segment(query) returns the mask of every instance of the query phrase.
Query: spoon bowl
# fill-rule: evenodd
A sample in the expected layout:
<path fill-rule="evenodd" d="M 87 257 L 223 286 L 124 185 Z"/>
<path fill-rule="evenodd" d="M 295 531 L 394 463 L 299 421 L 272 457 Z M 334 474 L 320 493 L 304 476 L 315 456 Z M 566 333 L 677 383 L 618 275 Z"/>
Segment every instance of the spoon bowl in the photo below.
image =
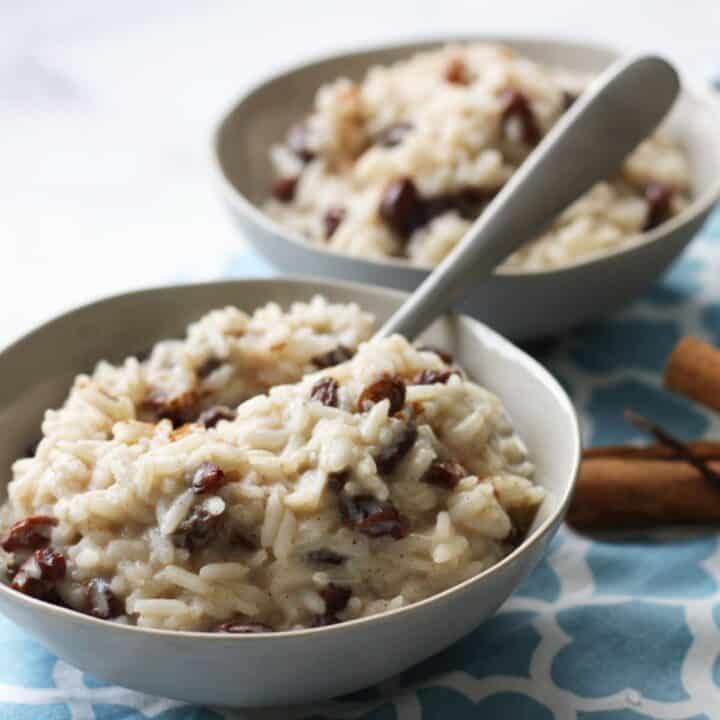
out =
<path fill-rule="evenodd" d="M 500 396 L 536 464 L 536 480 L 547 493 L 525 541 L 507 557 L 479 575 L 423 601 L 378 615 L 321 628 L 251 635 L 231 635 L 155 630 L 107 622 L 33 599 L 0 584 L 0 610 L 63 659 L 101 678 L 138 690 L 204 704 L 231 706 L 260 706 L 308 702 L 360 689 L 397 673 L 450 645 L 494 613 L 538 562 L 564 515 L 579 465 L 580 445 L 576 415 L 564 390 L 536 361 L 488 328 L 466 316 L 447 316 L 435 322 L 423 335 L 422 340 L 450 350 L 473 378 Z M 182 334 L 187 324 L 211 309 L 233 303 L 247 312 L 271 300 L 284 305 L 321 293 L 334 302 L 355 302 L 374 314 L 380 325 L 408 298 L 404 293 L 374 287 L 308 278 L 265 280 L 243 280 L 150 289 L 112 297 L 69 312 L 36 329 L 0 353 L 0 375 L 8 380 L 0 386 L 0 466 L 3 470 L 0 492 L 4 497 L 12 463 L 36 437 L 45 409 L 60 405 L 75 374 L 90 371 L 99 359 L 114 361 L 141 352 L 158 340 Z"/>

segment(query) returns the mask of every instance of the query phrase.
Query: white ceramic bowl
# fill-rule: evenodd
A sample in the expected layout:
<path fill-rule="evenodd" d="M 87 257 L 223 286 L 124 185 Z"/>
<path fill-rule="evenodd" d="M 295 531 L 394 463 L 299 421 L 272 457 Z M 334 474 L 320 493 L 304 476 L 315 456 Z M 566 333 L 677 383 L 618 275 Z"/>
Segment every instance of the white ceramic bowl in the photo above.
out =
<path fill-rule="evenodd" d="M 586 73 L 598 73 L 620 55 L 617 51 L 597 46 L 556 40 L 485 37 L 465 37 L 389 46 L 339 55 L 313 62 L 276 76 L 249 91 L 236 102 L 221 121 L 215 135 L 213 151 L 222 196 L 244 237 L 279 270 L 323 275 L 412 291 L 430 271 L 396 259 L 381 260 L 352 257 L 311 243 L 268 217 L 260 210 L 273 181 L 267 148 L 284 138 L 287 128 L 306 115 L 317 87 L 340 76 L 359 79 L 370 65 L 386 64 L 451 40 L 487 40 L 504 42 L 534 60 Z M 642 237 L 632 246 L 555 270 L 524 272 L 503 269 L 474 289 L 459 308 L 515 340 L 526 340 L 559 332 L 620 306 L 647 289 L 696 234 L 720 194 L 720 101 L 708 88 L 684 79 L 682 93 L 668 119 L 669 127 L 688 154 L 692 170 L 692 201 L 685 211 Z"/>
<path fill-rule="evenodd" d="M 526 541 L 498 564 L 478 576 L 423 602 L 377 616 L 322 628 L 257 635 L 229 635 L 164 631 L 116 625 L 29 598 L 0 583 L 0 609 L 60 657 L 102 678 L 146 692 L 212 705 L 242 706 L 299 703 L 356 690 L 390 676 L 450 645 L 495 611 L 537 563 L 563 516 L 578 468 L 580 452 L 578 426 L 571 403 L 558 383 L 534 360 L 495 333 L 470 318 L 459 316 L 439 320 L 425 337 L 452 352 L 474 378 L 501 396 L 537 466 L 536 479 L 548 492 Z M 147 290 L 114 297 L 69 312 L 33 331 L 0 354 L 0 466 L 3 470 L 0 496 L 4 499 L 11 464 L 38 436 L 43 410 L 61 404 L 76 373 L 90 371 L 100 358 L 119 361 L 128 354 L 144 351 L 159 339 L 181 336 L 187 324 L 211 309 L 232 303 L 248 311 L 271 300 L 285 305 L 320 292 L 333 301 L 355 301 L 384 321 L 403 299 L 402 293 L 365 286 L 327 282 L 319 279 L 278 279 L 222 282 Z"/>

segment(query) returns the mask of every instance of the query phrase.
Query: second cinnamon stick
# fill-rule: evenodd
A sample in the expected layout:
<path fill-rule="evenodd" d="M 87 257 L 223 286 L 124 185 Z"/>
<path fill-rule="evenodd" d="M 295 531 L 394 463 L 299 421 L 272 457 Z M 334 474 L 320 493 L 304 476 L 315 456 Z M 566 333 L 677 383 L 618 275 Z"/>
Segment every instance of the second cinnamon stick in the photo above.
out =
<path fill-rule="evenodd" d="M 568 523 L 580 529 L 623 529 L 684 524 L 701 524 L 720 523 L 720 492 L 695 469 L 683 462 L 654 459 L 629 460 L 624 458 L 598 458 L 584 459 L 567 516 Z M 720 472 L 720 460 L 709 464 L 715 470 Z"/>
<path fill-rule="evenodd" d="M 709 344 L 697 338 L 689 336 L 682 339 L 674 349 L 667 363 L 665 371 L 665 384 L 668 389 L 681 394 L 705 406 L 720 411 L 720 351 Z"/>

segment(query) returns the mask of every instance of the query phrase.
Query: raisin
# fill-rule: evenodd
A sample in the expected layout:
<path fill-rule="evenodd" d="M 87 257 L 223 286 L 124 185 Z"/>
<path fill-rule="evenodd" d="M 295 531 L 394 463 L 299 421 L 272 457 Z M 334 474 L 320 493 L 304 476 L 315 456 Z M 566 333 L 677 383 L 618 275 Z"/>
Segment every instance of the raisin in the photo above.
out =
<path fill-rule="evenodd" d="M 310 396 L 311 400 L 316 400 L 329 407 L 337 407 L 338 403 L 338 390 L 339 386 L 337 382 L 334 378 L 326 377 L 319 380 L 313 385 Z"/>
<path fill-rule="evenodd" d="M 365 387 L 359 396 L 357 404 L 360 411 L 365 412 L 371 409 L 373 405 L 378 403 L 385 399 L 390 400 L 389 414 L 394 414 L 400 411 L 404 407 L 406 390 L 404 382 L 398 378 L 389 376 L 385 376 L 370 385 Z"/>
<path fill-rule="evenodd" d="M 151 391 L 142 403 L 143 409 L 153 414 L 157 420 L 169 419 L 175 429 L 193 420 L 197 412 L 197 394 L 190 390 L 170 398 L 164 391 Z"/>
<path fill-rule="evenodd" d="M 261 623 L 250 623 L 234 622 L 230 622 L 222 623 L 214 628 L 214 632 L 230 634 L 249 634 L 273 632 L 273 628 Z"/>
<path fill-rule="evenodd" d="M 335 206 L 328 208 L 323 217 L 325 236 L 325 240 L 329 240 L 343 221 L 346 215 L 346 210 L 342 207 Z"/>
<path fill-rule="evenodd" d="M 484 204 L 493 196 L 494 192 L 483 188 L 465 187 L 453 193 L 447 193 L 426 199 L 427 208 L 425 217 L 428 221 L 446 212 L 455 211 L 465 220 L 474 220 L 480 213 Z"/>
<path fill-rule="evenodd" d="M 395 442 L 389 446 L 380 450 L 374 459 L 377 467 L 378 472 L 382 475 L 388 475 L 392 473 L 400 462 L 408 453 L 414 445 L 418 434 L 415 425 L 408 425 L 403 430 Z"/>
<path fill-rule="evenodd" d="M 235 529 L 230 534 L 228 541 L 231 546 L 240 547 L 248 551 L 254 551 L 258 549 L 258 544 L 254 538 L 244 533 L 239 530 Z"/>
<path fill-rule="evenodd" d="M 327 548 L 320 548 L 308 552 L 306 556 L 310 562 L 333 565 L 340 565 L 345 562 L 346 557 Z"/>
<path fill-rule="evenodd" d="M 513 120 L 519 123 L 521 129 L 522 139 L 526 145 L 533 146 L 539 142 L 541 135 L 536 119 L 530 104 L 526 96 L 518 90 L 512 89 L 507 89 L 500 94 L 500 99 L 503 106 L 502 118 L 503 128 L 506 135 L 507 135 L 509 124 Z"/>
<path fill-rule="evenodd" d="M 107 581 L 101 578 L 95 578 L 88 583 L 87 588 L 88 612 L 95 617 L 102 619 L 109 619 L 117 617 L 124 613 L 124 609 L 122 601 L 115 594 Z"/>
<path fill-rule="evenodd" d="M 423 476 L 421 481 L 429 484 L 449 489 L 456 487 L 460 480 L 467 476 L 468 474 L 464 467 L 456 462 L 433 462 Z"/>
<path fill-rule="evenodd" d="M 217 496 L 211 496 L 193 508 L 186 519 L 182 521 L 172 536 L 172 540 L 177 547 L 185 548 L 191 551 L 205 547 L 215 539 L 221 527 L 225 510 L 225 502 Z"/>
<path fill-rule="evenodd" d="M 454 359 L 452 355 L 448 352 L 442 349 L 432 345 L 425 345 L 418 347 L 418 350 L 424 352 L 431 352 L 438 356 L 444 363 L 448 364 L 452 364 Z"/>
<path fill-rule="evenodd" d="M 672 191 L 668 186 L 661 183 L 651 183 L 644 189 L 644 196 L 648 206 L 646 221 L 643 230 L 647 231 L 656 227 L 666 220 L 670 214 L 670 204 L 672 195 Z"/>
<path fill-rule="evenodd" d="M 341 344 L 334 349 L 326 353 L 313 357 L 311 361 L 317 368 L 322 369 L 335 366 L 344 362 L 352 358 L 354 354 L 352 350 Z"/>
<path fill-rule="evenodd" d="M 205 462 L 195 471 L 192 481 L 192 489 L 195 494 L 212 493 L 216 492 L 225 483 L 225 475 L 223 471 L 219 466 L 212 462 Z"/>
<path fill-rule="evenodd" d="M 63 555 L 48 548 L 42 548 L 35 551 L 20 567 L 12 580 L 11 587 L 20 592 L 39 599 L 53 601 L 57 598 L 56 589 L 56 583 L 64 578 L 66 573 L 66 562 Z"/>
<path fill-rule="evenodd" d="M 272 195 L 280 202 L 286 204 L 291 203 L 294 198 L 298 179 L 295 177 L 285 177 L 275 181 L 272 188 Z"/>
<path fill-rule="evenodd" d="M 401 144 L 404 140 L 406 135 L 414 129 L 413 124 L 408 122 L 398 122 L 387 127 L 377 136 L 376 143 L 382 147 L 387 148 L 391 148 Z"/>
<path fill-rule="evenodd" d="M 291 127 L 287 137 L 287 145 L 292 152 L 305 163 L 312 161 L 315 157 L 315 153 L 308 147 L 308 135 L 306 127 L 299 124 Z"/>
<path fill-rule="evenodd" d="M 198 417 L 197 422 L 209 429 L 215 427 L 221 419 L 231 421 L 235 419 L 236 415 L 235 411 L 223 405 L 217 405 L 203 411 Z"/>
<path fill-rule="evenodd" d="M 351 596 L 351 589 L 330 583 L 318 592 L 325 601 L 326 609 L 325 614 L 334 616 L 338 613 L 345 609 Z"/>
<path fill-rule="evenodd" d="M 392 180 L 384 189 L 380 199 L 379 214 L 382 220 L 395 232 L 403 238 L 407 238 L 418 228 L 426 223 L 426 206 L 413 181 L 408 176 Z"/>
<path fill-rule="evenodd" d="M 217 358 L 211 357 L 201 364 L 195 371 L 197 378 L 204 379 L 210 375 L 216 370 L 220 368 L 223 364 L 223 361 Z"/>
<path fill-rule="evenodd" d="M 47 581 L 54 582 L 64 579 L 66 572 L 66 562 L 63 554 L 48 548 L 44 548 L 35 551 L 32 556 L 40 569 L 41 578 Z"/>
<path fill-rule="evenodd" d="M 346 468 L 345 470 L 328 473 L 328 486 L 333 492 L 340 493 L 350 478 L 350 471 Z"/>
<path fill-rule="evenodd" d="M 52 528 L 57 524 L 57 520 L 49 516 L 36 515 L 28 517 L 13 524 L 10 528 L 0 544 L 1 548 L 7 552 L 15 552 L 25 550 L 34 550 L 45 547 L 49 544 Z"/>
<path fill-rule="evenodd" d="M 408 535 L 409 527 L 407 520 L 401 515 L 390 501 L 381 501 L 374 497 L 369 495 L 352 496 L 342 491 L 339 497 L 340 512 L 344 522 L 360 532 L 371 537 L 377 537 L 389 535 L 396 539 L 400 539 Z"/>
<path fill-rule="evenodd" d="M 337 624 L 341 622 L 341 620 L 335 616 L 325 613 L 327 614 L 316 616 L 310 626 L 311 627 L 316 628 L 320 627 L 324 627 Z"/>
<path fill-rule="evenodd" d="M 446 384 L 450 377 L 455 371 L 445 371 L 441 372 L 430 369 L 425 369 L 415 375 L 411 380 L 411 384 L 416 385 L 430 385 L 439 383 Z"/>
<path fill-rule="evenodd" d="M 460 85 L 468 85 L 471 80 L 470 74 L 467 66 L 463 59 L 459 57 L 453 57 L 446 67 L 444 77 L 448 83 Z"/>

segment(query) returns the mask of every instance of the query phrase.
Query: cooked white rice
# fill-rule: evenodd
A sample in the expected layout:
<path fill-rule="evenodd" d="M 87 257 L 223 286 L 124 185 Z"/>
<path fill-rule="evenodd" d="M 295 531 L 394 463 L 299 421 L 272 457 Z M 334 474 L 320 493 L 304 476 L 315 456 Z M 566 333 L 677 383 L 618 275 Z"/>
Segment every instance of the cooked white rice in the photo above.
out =
<path fill-rule="evenodd" d="M 507 47 L 479 43 L 451 46 L 417 55 L 388 67 L 372 67 L 358 84 L 342 78 L 319 88 L 306 123 L 291 130 L 287 143 L 273 147 L 270 155 L 279 181 L 275 188 L 278 199 L 269 199 L 265 208 L 272 217 L 310 240 L 342 252 L 365 257 L 400 257 L 418 265 L 435 266 L 453 249 L 478 214 L 588 82 L 589 78 L 532 62 Z M 683 151 L 661 130 L 650 137 L 626 160 L 620 176 L 598 184 L 565 211 L 545 234 L 507 260 L 504 267 L 522 270 L 552 268 L 623 246 L 685 207 L 690 175 Z M 389 187 L 403 179 L 411 182 L 418 197 L 396 204 L 394 222 L 380 209 Z"/>
<path fill-rule="evenodd" d="M 287 314 L 271 304 L 249 317 L 233 307 L 213 312 L 189 327 L 185 340 L 159 342 L 146 362 L 131 358 L 118 368 L 101 362 L 91 377 L 79 375 L 62 409 L 46 411 L 42 439 L 34 456 L 16 461 L 2 517 L 4 560 L 15 588 L 108 619 L 142 626 L 189 630 L 279 630 L 332 623 L 403 606 L 454 585 L 497 562 L 520 540 L 544 494 L 532 481 L 533 467 L 498 398 L 468 379 L 432 351 L 415 349 L 400 337 L 362 343 L 372 333 L 372 318 L 353 305 L 331 305 L 318 297 L 308 304 L 294 304 Z M 196 414 L 215 402 L 242 404 L 207 428 Z M 350 361 L 316 371 L 331 360 L 319 358 L 340 345 L 357 352 Z"/>

